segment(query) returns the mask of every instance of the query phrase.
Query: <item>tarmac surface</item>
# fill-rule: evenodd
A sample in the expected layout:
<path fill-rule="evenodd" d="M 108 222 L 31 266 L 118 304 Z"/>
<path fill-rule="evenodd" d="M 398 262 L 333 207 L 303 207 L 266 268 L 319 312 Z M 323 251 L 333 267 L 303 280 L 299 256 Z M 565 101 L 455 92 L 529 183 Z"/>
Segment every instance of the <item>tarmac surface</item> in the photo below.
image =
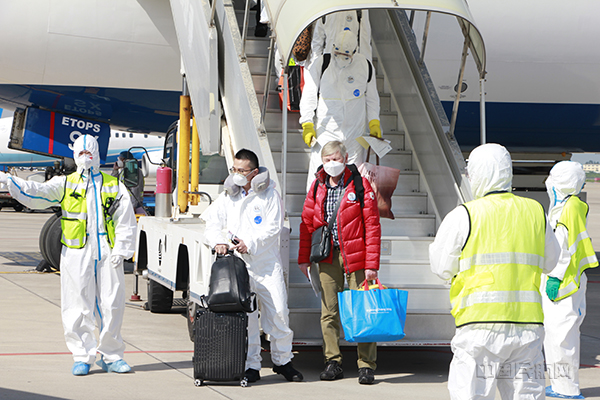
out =
<path fill-rule="evenodd" d="M 41 226 L 51 215 L 46 213 L 17 213 L 4 208 L 0 213 L 0 400 L 80 399 L 189 399 L 195 397 L 205 399 L 347 399 L 384 398 L 417 399 L 449 399 L 447 387 L 448 369 L 452 354 L 448 347 L 426 348 L 401 348 L 379 347 L 375 385 L 359 385 L 357 381 L 356 352 L 354 347 L 344 348 L 345 378 L 334 382 L 319 381 L 319 374 L 323 367 L 321 348 L 295 347 L 294 366 L 304 374 L 305 382 L 292 384 L 273 372 L 268 351 L 263 352 L 262 380 L 243 388 L 235 383 L 213 383 L 200 387 L 193 386 L 193 343 L 189 340 L 183 306 L 167 314 L 153 314 L 142 309 L 146 296 L 146 281 L 139 279 L 139 290 L 143 302 L 129 301 L 134 287 L 134 275 L 126 270 L 127 304 L 122 332 L 127 347 L 124 359 L 134 368 L 131 373 L 122 375 L 105 373 L 95 364 L 88 376 L 76 377 L 70 373 L 73 362 L 64 342 L 60 311 L 60 276 L 56 273 L 37 273 L 33 271 L 41 258 L 38 247 L 38 237 Z M 587 316 L 582 327 L 580 382 L 582 393 L 587 399 L 600 399 L 600 268 L 588 271 Z M 600 243 L 600 183 L 589 183 L 586 187 L 590 209 L 588 229 L 595 243 Z"/>

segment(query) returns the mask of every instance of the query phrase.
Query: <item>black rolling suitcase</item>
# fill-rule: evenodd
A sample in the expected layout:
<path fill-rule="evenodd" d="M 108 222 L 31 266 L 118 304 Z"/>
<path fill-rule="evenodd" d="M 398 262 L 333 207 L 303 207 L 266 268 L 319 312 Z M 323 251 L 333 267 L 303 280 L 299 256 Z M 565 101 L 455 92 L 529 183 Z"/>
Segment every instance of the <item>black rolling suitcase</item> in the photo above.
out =
<path fill-rule="evenodd" d="M 248 315 L 244 312 L 216 313 L 199 306 L 194 323 L 195 327 L 194 353 L 193 360 L 195 386 L 201 386 L 205 381 L 238 381 L 243 388 L 247 385 L 247 381 L 244 377 L 248 343 Z"/>

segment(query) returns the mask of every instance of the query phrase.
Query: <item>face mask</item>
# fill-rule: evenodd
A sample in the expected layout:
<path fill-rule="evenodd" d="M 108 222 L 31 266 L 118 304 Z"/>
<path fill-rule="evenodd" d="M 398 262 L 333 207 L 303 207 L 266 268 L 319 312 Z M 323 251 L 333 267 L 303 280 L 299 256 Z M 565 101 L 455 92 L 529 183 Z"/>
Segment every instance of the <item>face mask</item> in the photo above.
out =
<path fill-rule="evenodd" d="M 329 176 L 334 177 L 341 175 L 345 168 L 345 164 L 335 161 L 329 161 L 323 165 L 323 167 L 325 171 Z"/>
<path fill-rule="evenodd" d="M 351 64 L 352 62 L 352 57 L 347 55 L 339 55 L 336 53 L 334 53 L 334 61 L 337 67 L 341 68 L 341 69 L 345 68 Z"/>
<path fill-rule="evenodd" d="M 86 155 L 82 155 L 77 161 L 77 165 L 85 171 L 89 170 L 93 165 L 93 157 Z"/>
<path fill-rule="evenodd" d="M 248 184 L 248 180 L 246 176 L 238 173 L 234 173 L 232 178 L 235 185 L 242 187 Z"/>
<path fill-rule="evenodd" d="M 118 168 L 123 168 L 124 164 L 122 160 L 118 159 L 120 160 L 117 160 L 117 164 Z"/>

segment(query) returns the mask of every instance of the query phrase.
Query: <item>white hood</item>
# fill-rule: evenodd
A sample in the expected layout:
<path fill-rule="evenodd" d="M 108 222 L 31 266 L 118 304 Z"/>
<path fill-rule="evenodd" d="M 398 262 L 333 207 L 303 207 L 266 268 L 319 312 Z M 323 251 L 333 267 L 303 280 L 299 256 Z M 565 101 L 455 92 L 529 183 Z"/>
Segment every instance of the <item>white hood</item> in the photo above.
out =
<path fill-rule="evenodd" d="M 357 49 L 358 42 L 357 41 L 357 33 L 353 32 L 347 28 L 339 32 L 335 37 L 332 48 L 334 62 L 341 68 L 345 68 L 352 63 L 352 59 Z"/>
<path fill-rule="evenodd" d="M 97 140 L 92 135 L 82 135 L 76 139 L 73 145 L 73 157 L 77 166 L 78 173 L 81 173 L 91 168 L 93 172 L 99 173 L 100 162 L 99 147 Z M 79 156 L 79 153 L 84 150 L 89 151 L 93 156 L 83 155 Z"/>
<path fill-rule="evenodd" d="M 563 161 L 556 164 L 551 170 L 548 178 L 546 181 L 546 186 L 550 200 L 550 210 L 559 203 L 563 202 L 568 196 L 579 194 L 583 188 L 586 176 L 582 166 L 580 163 L 572 161 Z"/>
<path fill-rule="evenodd" d="M 467 170 L 472 192 L 476 200 L 491 192 L 500 191 L 511 191 L 513 174 L 512 169 L 512 161 L 509 153 L 503 146 L 496 144 L 484 144 L 474 149 L 469 156 Z"/>

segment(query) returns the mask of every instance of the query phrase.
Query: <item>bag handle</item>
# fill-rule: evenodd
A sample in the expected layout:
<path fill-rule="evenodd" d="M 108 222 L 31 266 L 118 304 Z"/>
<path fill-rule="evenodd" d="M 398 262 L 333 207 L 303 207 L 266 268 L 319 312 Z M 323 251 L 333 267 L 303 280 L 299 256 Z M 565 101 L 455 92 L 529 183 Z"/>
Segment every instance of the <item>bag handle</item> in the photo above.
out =
<path fill-rule="evenodd" d="M 387 288 L 380 282 L 379 278 L 375 278 L 377 279 L 375 281 L 377 286 L 380 286 L 376 289 L 382 290 Z M 367 280 L 365 278 L 365 280 L 363 283 L 363 290 L 367 291 L 370 290 L 370 287 Z"/>
<path fill-rule="evenodd" d="M 364 162 L 369 162 L 369 159 L 371 151 L 371 146 L 369 146 L 368 150 L 367 148 L 367 152 L 366 161 Z M 376 165 L 379 166 L 380 164 L 380 158 L 376 153 Z"/>

